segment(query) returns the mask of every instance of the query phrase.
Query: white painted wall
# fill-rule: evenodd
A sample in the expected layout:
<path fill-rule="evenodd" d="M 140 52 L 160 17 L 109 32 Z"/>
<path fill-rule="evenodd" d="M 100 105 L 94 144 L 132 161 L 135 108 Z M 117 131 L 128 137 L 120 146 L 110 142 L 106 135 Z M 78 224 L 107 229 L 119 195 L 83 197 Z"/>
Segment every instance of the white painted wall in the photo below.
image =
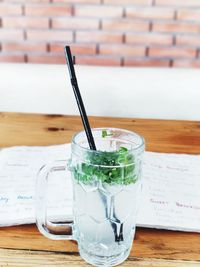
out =
<path fill-rule="evenodd" d="M 101 67 L 75 66 L 80 89 L 89 115 L 123 117 L 148 118 L 169 119 L 200 120 L 200 71 L 196 69 L 133 68 Z M 11 64 L 0 63 L 0 111 L 28 112 L 32 113 L 63 114 L 78 114 L 78 111 L 69 79 L 67 66 L 63 65 Z"/>

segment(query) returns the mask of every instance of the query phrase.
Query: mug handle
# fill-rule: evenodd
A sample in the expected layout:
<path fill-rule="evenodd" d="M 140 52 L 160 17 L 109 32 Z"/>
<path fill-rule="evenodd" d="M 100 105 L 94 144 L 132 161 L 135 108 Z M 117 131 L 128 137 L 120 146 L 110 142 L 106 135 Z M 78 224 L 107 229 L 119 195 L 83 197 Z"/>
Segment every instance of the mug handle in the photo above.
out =
<path fill-rule="evenodd" d="M 47 200 L 47 193 L 48 183 L 51 176 L 51 173 L 55 172 L 70 170 L 70 164 L 68 159 L 68 161 L 64 160 L 58 160 L 46 165 L 42 166 L 39 171 L 37 176 L 36 185 L 36 223 L 39 230 L 43 235 L 50 239 L 57 240 L 75 240 L 74 236 L 73 235 L 73 224 L 74 226 L 73 220 L 70 220 L 64 223 L 60 223 L 50 222 L 47 217 L 47 206 L 46 208 Z M 74 215 L 70 215 L 71 218 Z"/>

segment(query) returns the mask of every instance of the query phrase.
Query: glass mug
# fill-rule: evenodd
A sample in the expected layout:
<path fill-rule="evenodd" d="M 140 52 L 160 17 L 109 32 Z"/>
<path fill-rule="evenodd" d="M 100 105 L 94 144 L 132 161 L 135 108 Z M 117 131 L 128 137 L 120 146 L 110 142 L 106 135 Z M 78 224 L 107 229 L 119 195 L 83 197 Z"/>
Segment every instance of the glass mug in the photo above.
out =
<path fill-rule="evenodd" d="M 79 253 L 84 260 L 95 266 L 114 266 L 123 262 L 129 255 L 134 237 L 136 222 L 136 216 L 140 200 L 142 161 L 144 150 L 144 139 L 139 135 L 133 132 L 121 129 L 111 128 L 94 128 L 92 131 L 97 149 L 97 151 L 89 150 L 87 139 L 84 131 L 78 133 L 73 137 L 71 145 L 71 159 L 67 161 L 55 161 L 53 164 L 42 167 L 38 175 L 36 190 L 36 220 L 39 231 L 48 238 L 57 240 L 61 239 L 72 240 L 76 240 L 78 244 Z M 52 172 L 66 171 L 68 169 L 71 171 L 73 188 L 73 213 L 71 222 L 52 222 L 47 219 L 47 213 L 46 202 L 48 181 L 50 180 Z"/>

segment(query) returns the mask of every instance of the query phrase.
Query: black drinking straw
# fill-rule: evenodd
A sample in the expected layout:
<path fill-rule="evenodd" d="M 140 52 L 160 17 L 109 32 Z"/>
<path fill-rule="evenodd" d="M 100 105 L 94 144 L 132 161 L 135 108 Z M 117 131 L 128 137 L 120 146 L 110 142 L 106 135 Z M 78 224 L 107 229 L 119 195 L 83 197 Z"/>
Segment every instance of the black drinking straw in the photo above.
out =
<path fill-rule="evenodd" d="M 69 72 L 71 81 L 71 83 L 74 93 L 77 103 L 81 117 L 82 121 L 86 134 L 90 149 L 92 150 L 96 150 L 96 148 L 94 140 L 88 118 L 83 102 L 79 89 L 77 80 L 76 76 L 70 48 L 70 46 L 65 46 L 65 54 L 67 62 Z"/>
<path fill-rule="evenodd" d="M 69 46 L 65 46 L 65 54 L 69 71 L 72 87 L 74 92 L 77 103 L 86 134 L 90 148 L 90 149 L 95 150 L 96 150 L 96 148 L 93 136 L 91 130 L 87 115 L 85 109 L 82 99 L 79 89 L 75 73 L 74 65 L 73 63 L 71 51 Z M 112 226 L 115 238 L 115 242 L 118 242 L 123 241 L 123 223 L 121 224 L 119 234 L 118 233 L 116 224 L 115 224 L 111 222 L 111 226 Z M 117 221 L 115 214 L 114 217 Z M 104 200 L 102 197 L 102 201 L 104 202 Z M 106 211 L 107 209 L 107 203 L 106 205 Z"/>

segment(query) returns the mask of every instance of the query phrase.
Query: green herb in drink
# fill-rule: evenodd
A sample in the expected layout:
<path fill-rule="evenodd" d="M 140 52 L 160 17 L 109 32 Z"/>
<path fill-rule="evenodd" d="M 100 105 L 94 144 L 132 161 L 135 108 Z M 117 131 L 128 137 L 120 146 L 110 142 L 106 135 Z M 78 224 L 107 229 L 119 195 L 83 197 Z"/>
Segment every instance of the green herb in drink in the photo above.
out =
<path fill-rule="evenodd" d="M 120 147 L 117 151 L 109 152 L 105 151 L 100 153 L 89 153 L 86 155 L 87 163 L 81 163 L 81 167 L 79 164 L 79 168 L 75 168 L 74 173 L 76 179 L 86 184 L 90 184 L 95 178 L 103 183 L 112 184 L 122 184 L 126 185 L 137 182 L 137 177 L 135 173 L 135 166 L 134 157 L 132 153 L 125 147 Z M 102 137 L 105 138 L 108 136 L 112 136 L 112 133 L 107 133 L 107 131 L 103 129 L 102 133 Z"/>
<path fill-rule="evenodd" d="M 104 138 L 108 136 L 112 136 L 114 134 L 112 132 L 110 133 L 107 132 L 107 130 L 102 130 L 102 138 Z"/>

